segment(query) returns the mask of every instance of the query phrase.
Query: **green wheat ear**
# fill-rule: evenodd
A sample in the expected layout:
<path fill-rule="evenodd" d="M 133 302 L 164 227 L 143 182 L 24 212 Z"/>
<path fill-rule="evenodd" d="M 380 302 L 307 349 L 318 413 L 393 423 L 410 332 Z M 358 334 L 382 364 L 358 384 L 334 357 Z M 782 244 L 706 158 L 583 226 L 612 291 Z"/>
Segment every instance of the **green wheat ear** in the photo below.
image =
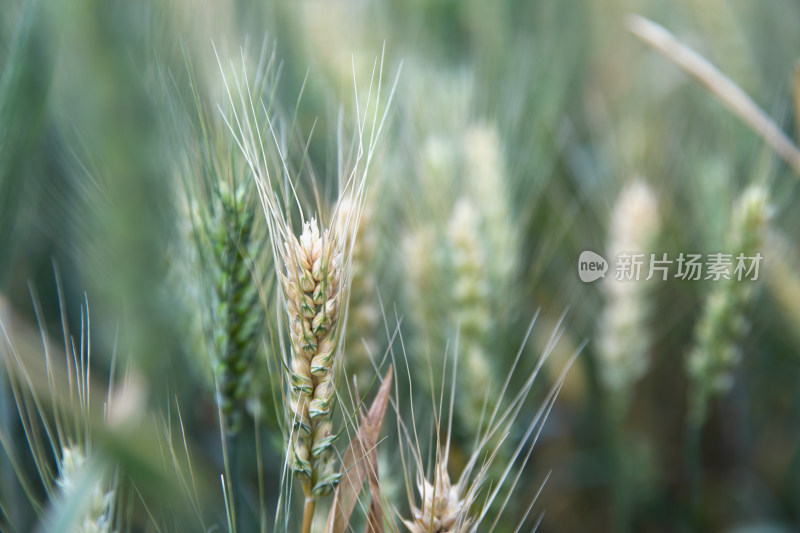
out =
<path fill-rule="evenodd" d="M 733 384 L 733 373 L 742 356 L 740 344 L 748 328 L 748 322 L 745 313 L 754 295 L 757 284 L 750 280 L 738 280 L 732 273 L 730 278 L 717 281 L 706 299 L 703 311 L 696 328 L 694 345 L 687 358 L 686 367 L 691 382 L 690 397 L 690 415 L 696 423 L 702 424 L 707 415 L 709 402 L 714 398 L 730 390 Z M 763 188 L 754 186 L 746 190 L 741 196 L 734 211 L 728 247 L 735 265 L 738 253 L 750 257 L 760 252 L 767 230 L 771 212 L 767 193 Z"/>
<path fill-rule="evenodd" d="M 209 249 L 209 274 L 213 288 L 212 303 L 212 322 L 213 340 L 212 344 L 219 390 L 219 402 L 224 417 L 227 432 L 234 434 L 238 432 L 247 407 L 246 403 L 251 395 L 256 355 L 259 348 L 259 337 L 263 330 L 265 317 L 260 300 L 257 262 L 263 252 L 264 247 L 253 240 L 256 206 L 245 185 L 241 184 L 233 191 L 223 182 L 213 195 L 213 211 L 208 221 L 206 241 Z"/>

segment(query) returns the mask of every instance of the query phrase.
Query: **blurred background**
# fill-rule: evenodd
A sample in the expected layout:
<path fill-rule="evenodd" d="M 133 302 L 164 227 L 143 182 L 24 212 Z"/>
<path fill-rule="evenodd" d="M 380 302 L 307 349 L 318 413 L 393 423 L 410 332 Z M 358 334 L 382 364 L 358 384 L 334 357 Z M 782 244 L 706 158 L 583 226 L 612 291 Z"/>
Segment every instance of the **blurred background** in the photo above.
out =
<path fill-rule="evenodd" d="M 35 531 L 51 511 L 60 453 L 33 412 L 53 421 L 55 408 L 32 403 L 28 387 L 47 397 L 49 381 L 35 373 L 45 359 L 38 328 L 49 333 L 54 359 L 62 365 L 64 324 L 77 338 L 91 316 L 91 381 L 100 400 L 111 382 L 131 405 L 125 423 L 114 425 L 101 405 L 85 432 L 113 465 L 118 485 L 116 531 L 208 531 L 229 529 L 218 475 L 225 470 L 218 409 L 239 409 L 241 431 L 233 452 L 242 464 L 239 531 L 296 530 L 295 517 L 273 526 L 281 485 L 282 444 L 277 329 L 284 327 L 275 303 L 270 250 L 252 252 L 260 320 L 252 357 L 229 375 L 214 351 L 213 281 L 202 260 L 214 237 L 198 235 L 218 218 L 219 183 L 246 184 L 252 180 L 222 116 L 231 109 L 222 76 L 243 67 L 264 83 L 260 95 L 288 127 L 287 159 L 306 197 L 329 206 L 346 156 L 339 147 L 357 122 L 355 101 L 382 72 L 383 101 L 398 80 L 373 162 L 358 239 L 344 365 L 366 391 L 390 339 L 399 319 L 414 386 L 402 385 L 404 397 L 427 401 L 458 338 L 457 401 L 451 474 L 456 477 L 481 426 L 483 406 L 496 395 L 519 349 L 522 371 L 511 376 L 511 389 L 519 388 L 557 330 L 561 335 L 505 448 L 515 449 L 546 393 L 576 350 L 580 349 L 538 442 L 498 521 L 497 531 L 532 530 L 541 516 L 540 531 L 698 531 L 779 532 L 800 530 L 800 309 L 798 175 L 709 91 L 627 30 L 626 15 L 635 12 L 661 24 L 725 73 L 758 104 L 790 139 L 798 139 L 796 65 L 800 43 L 800 4 L 787 0 L 578 1 L 532 0 L 215 1 L 5 0 L 0 19 L 0 316 L 9 341 L 0 378 L 0 531 Z M 616 282 L 611 274 L 593 283 L 580 282 L 576 265 L 584 249 L 612 258 L 619 252 L 762 254 L 758 281 L 683 280 Z M 398 439 L 390 411 L 382 461 L 383 488 L 401 516 L 409 513 L 402 474 L 391 461 Z M 246 185 L 240 185 L 254 210 L 253 247 L 267 239 L 260 206 Z M 219 384 L 244 374 L 235 406 L 221 405 Z M 550 478 L 526 520 L 526 509 L 549 472 Z M 406 400 L 397 408 L 406 419 L 412 406 Z M 31 376 L 20 379 L 19 359 Z"/>

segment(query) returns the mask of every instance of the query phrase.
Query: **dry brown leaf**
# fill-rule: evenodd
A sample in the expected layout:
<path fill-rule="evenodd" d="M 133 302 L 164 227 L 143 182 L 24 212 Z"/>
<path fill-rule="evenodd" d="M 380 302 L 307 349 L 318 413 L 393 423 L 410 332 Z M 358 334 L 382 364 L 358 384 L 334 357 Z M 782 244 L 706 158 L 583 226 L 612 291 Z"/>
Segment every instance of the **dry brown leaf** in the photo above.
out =
<path fill-rule="evenodd" d="M 383 515 L 380 506 L 380 496 L 376 447 L 381 427 L 386 411 L 391 392 L 392 370 L 391 365 L 367 414 L 360 414 L 360 425 L 357 433 L 349 444 L 342 460 L 343 475 L 336 490 L 328 519 L 327 532 L 332 533 L 344 533 L 363 487 L 364 481 L 368 479 L 372 499 L 368 516 L 367 531 L 373 533 L 381 533 L 383 529 Z"/>

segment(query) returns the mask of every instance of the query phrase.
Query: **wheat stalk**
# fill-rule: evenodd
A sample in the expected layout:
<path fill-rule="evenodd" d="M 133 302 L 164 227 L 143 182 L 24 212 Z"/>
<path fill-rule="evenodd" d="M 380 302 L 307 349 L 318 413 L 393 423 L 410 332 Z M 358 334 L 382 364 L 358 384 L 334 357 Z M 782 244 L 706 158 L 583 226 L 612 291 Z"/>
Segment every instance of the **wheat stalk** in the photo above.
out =
<path fill-rule="evenodd" d="M 800 177 L 800 149 L 787 137 L 770 116 L 757 105 L 750 96 L 706 59 L 681 42 L 671 33 L 662 26 L 644 17 L 637 15 L 629 15 L 627 21 L 628 29 L 641 40 L 662 54 L 706 87 L 725 105 L 765 141 L 770 148 L 790 166 L 796 174 Z"/>

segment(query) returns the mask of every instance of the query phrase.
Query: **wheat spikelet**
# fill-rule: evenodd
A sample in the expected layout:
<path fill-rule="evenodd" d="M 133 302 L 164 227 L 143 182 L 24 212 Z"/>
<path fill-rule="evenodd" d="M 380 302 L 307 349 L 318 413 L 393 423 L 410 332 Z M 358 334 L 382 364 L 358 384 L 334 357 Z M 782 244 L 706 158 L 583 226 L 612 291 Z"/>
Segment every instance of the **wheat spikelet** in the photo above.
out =
<path fill-rule="evenodd" d="M 443 533 L 452 533 L 468 531 L 471 521 L 469 514 L 469 506 L 462 495 L 462 488 L 457 484 L 452 484 L 448 475 L 446 465 L 439 463 L 435 470 L 434 482 L 431 483 L 424 479 L 418 482 L 418 489 L 422 502 L 419 508 L 412 505 L 412 520 L 403 519 L 403 522 L 411 533 L 427 533 L 431 531 Z"/>
<path fill-rule="evenodd" d="M 242 423 L 254 401 L 264 400 L 258 389 L 268 380 L 255 378 L 260 365 L 256 356 L 260 349 L 265 320 L 260 292 L 265 268 L 262 234 L 256 223 L 257 205 L 249 183 L 230 184 L 221 176 L 213 175 L 220 180 L 210 184 L 202 194 L 193 195 L 195 191 L 185 190 L 183 211 L 186 222 L 175 249 L 171 270 L 171 287 L 178 295 L 185 310 L 182 326 L 190 333 L 184 337 L 186 347 L 210 391 L 214 391 L 223 419 L 224 431 L 231 436 L 238 434 Z"/>
<path fill-rule="evenodd" d="M 420 374 L 438 370 L 447 339 L 458 334 L 460 350 L 470 386 L 464 388 L 459 418 L 475 429 L 494 373 L 488 354 L 489 345 L 504 334 L 495 332 L 510 308 L 508 295 L 515 275 L 518 238 L 509 203 L 507 178 L 500 135 L 493 122 L 472 119 L 473 110 L 477 105 L 473 75 L 469 69 L 452 71 L 438 70 L 423 62 L 414 73 L 427 73 L 408 88 L 408 120 L 413 134 L 420 137 L 413 170 L 418 180 L 415 198 L 407 205 L 407 217 L 413 224 L 422 219 L 426 224 L 410 229 L 403 242 L 402 257 L 409 315 L 416 330 L 414 355 Z"/>

